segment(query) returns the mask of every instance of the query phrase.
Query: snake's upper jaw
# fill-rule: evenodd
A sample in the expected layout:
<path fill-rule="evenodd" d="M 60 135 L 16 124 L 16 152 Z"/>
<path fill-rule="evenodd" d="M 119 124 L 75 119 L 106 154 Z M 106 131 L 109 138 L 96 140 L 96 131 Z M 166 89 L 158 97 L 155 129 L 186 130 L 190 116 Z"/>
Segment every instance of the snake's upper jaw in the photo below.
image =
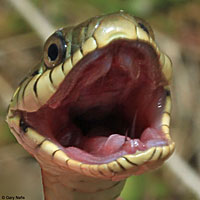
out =
<path fill-rule="evenodd" d="M 153 40 L 137 27 L 137 39 L 131 39 L 133 33 L 126 27 L 135 26 L 126 18 L 118 17 L 113 23 L 118 23 L 121 19 L 123 27 L 114 27 L 118 32 L 114 33 L 109 28 L 113 35 L 109 36 L 99 34 L 108 30 L 103 23 L 94 34 L 95 38 L 91 37 L 82 45 L 82 52 L 85 56 L 81 57 L 81 51 L 77 50 L 72 59 L 68 59 L 63 65 L 59 65 L 52 70 L 47 70 L 41 75 L 36 75 L 24 81 L 16 93 L 19 108 L 9 110 L 8 123 L 18 139 L 26 149 L 37 157 L 41 162 L 48 161 L 90 176 L 97 176 L 109 178 L 119 174 L 138 174 L 160 165 L 165 159 L 171 155 L 174 149 L 174 144 L 169 133 L 171 100 L 168 85 L 171 72 L 167 69 L 171 67 L 169 58 L 159 51 Z M 90 43 L 89 47 L 96 44 L 95 49 L 88 52 L 85 47 L 86 42 Z M 64 77 L 66 71 L 72 70 Z"/>

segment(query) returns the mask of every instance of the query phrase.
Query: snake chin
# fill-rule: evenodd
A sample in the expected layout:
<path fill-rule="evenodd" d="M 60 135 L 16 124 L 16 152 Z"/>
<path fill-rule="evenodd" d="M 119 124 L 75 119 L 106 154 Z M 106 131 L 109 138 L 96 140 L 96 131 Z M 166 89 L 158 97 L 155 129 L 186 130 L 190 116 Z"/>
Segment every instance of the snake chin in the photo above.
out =
<path fill-rule="evenodd" d="M 113 42 L 106 47 L 97 50 L 89 54 L 80 61 L 72 70 L 61 84 L 57 91 L 46 104 L 37 111 L 32 113 L 24 112 L 23 115 L 25 122 L 47 138 L 49 138 L 62 149 L 70 158 L 87 163 L 106 163 L 126 154 L 134 154 L 138 151 L 144 151 L 155 146 L 164 146 L 169 144 L 160 127 L 164 107 L 167 94 L 164 88 L 167 83 L 162 73 L 158 55 L 152 46 L 142 41 L 135 41 L 119 40 Z"/>

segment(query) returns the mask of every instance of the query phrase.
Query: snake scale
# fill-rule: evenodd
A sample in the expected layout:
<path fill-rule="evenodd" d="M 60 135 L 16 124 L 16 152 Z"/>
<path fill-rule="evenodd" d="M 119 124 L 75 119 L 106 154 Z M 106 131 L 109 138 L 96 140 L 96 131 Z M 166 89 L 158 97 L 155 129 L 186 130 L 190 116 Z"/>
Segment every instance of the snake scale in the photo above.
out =
<path fill-rule="evenodd" d="M 7 121 L 10 129 L 22 146 L 35 157 L 41 166 L 45 200 L 113 200 L 119 197 L 125 183 L 126 178 L 132 175 L 138 175 L 161 166 L 166 159 L 174 152 L 175 144 L 171 138 L 169 129 L 170 125 L 171 99 L 169 86 L 172 72 L 172 65 L 169 57 L 162 52 L 154 40 L 154 34 L 150 26 L 143 20 L 120 10 L 120 12 L 94 17 L 78 25 L 59 29 L 48 38 L 44 46 L 43 60 L 22 81 L 14 94 L 8 109 Z"/>

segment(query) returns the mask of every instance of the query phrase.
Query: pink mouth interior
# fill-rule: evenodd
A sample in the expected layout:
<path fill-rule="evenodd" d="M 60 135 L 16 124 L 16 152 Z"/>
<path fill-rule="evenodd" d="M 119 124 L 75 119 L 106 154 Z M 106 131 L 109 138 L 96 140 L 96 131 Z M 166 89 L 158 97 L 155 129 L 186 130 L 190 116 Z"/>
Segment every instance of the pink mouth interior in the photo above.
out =
<path fill-rule="evenodd" d="M 36 112 L 31 113 L 25 112 L 21 112 L 26 123 L 41 134 L 53 141 L 63 149 L 69 157 L 87 163 L 106 163 L 126 154 L 134 154 L 137 150 L 143 151 L 154 146 L 163 146 L 168 144 L 160 128 L 160 121 L 165 103 L 166 93 L 164 89 L 166 82 L 161 72 L 161 67 L 159 63 L 159 59 L 153 48 L 149 44 L 139 41 L 133 41 L 122 40 L 113 42 L 106 47 L 95 51 L 83 58 L 72 70 L 67 76 L 57 91 L 49 101 Z"/>

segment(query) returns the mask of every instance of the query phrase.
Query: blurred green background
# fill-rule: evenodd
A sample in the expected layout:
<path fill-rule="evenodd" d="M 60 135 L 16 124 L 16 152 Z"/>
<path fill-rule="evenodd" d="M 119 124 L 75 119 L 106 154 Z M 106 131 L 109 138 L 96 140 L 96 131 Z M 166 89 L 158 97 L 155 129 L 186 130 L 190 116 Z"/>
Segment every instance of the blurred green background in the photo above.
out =
<path fill-rule="evenodd" d="M 68 25 L 76 24 L 90 17 L 97 15 L 121 10 L 125 10 L 135 15 L 146 19 L 152 26 L 156 33 L 156 38 L 161 47 L 172 59 L 174 66 L 174 72 L 172 84 L 173 108 L 171 134 L 176 143 L 176 151 L 193 170 L 200 174 L 200 89 L 200 0 L 89 0 L 32 0 L 33 5 L 41 12 L 52 25 L 57 28 Z M 1 93 L 0 98 L 0 200 L 2 195 L 24 195 L 27 200 L 34 200 L 42 198 L 40 169 L 36 161 L 17 144 L 15 139 L 11 134 L 5 122 L 6 110 L 13 91 L 28 71 L 40 61 L 42 54 L 42 49 L 43 41 L 20 14 L 16 11 L 9 0 L 0 0 L 0 90 Z M 175 200 L 179 199 L 184 200 L 192 200 L 198 199 L 177 177 L 165 164 L 163 167 L 151 173 L 129 178 L 122 194 L 124 200 Z M 40 29 L 40 24 L 38 21 L 38 29 Z M 186 173 L 182 176 L 188 176 Z"/>

